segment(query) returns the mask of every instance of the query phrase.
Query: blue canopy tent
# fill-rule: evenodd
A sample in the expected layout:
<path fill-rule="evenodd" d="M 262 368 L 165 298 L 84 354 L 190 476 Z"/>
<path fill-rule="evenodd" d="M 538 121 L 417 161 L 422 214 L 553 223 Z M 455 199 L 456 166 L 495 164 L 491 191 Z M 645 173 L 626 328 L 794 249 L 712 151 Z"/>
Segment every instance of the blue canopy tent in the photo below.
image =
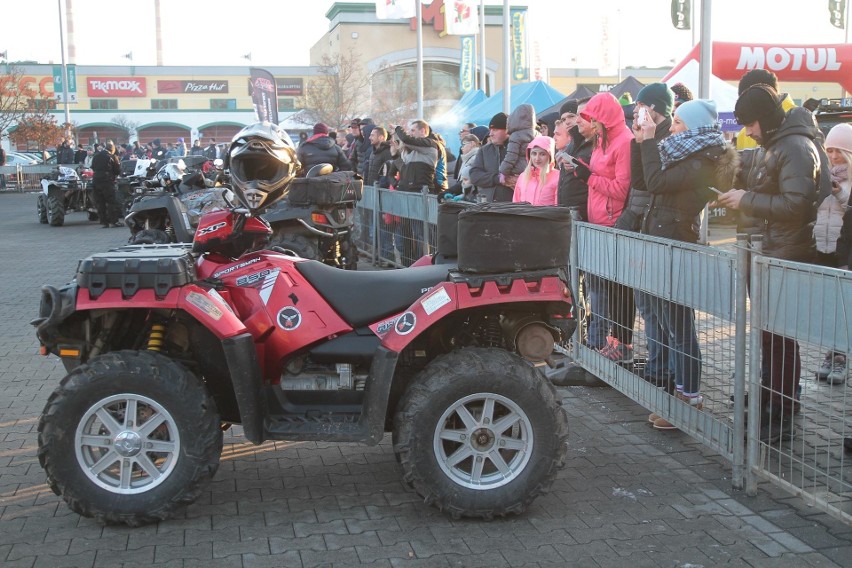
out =
<path fill-rule="evenodd" d="M 465 122 L 469 122 L 466 118 L 469 109 L 474 107 L 488 98 L 482 90 L 477 89 L 466 92 L 449 110 L 437 117 L 433 118 L 430 124 L 431 128 L 442 135 L 448 147 L 452 150 L 454 154 L 458 154 L 460 144 L 458 134 L 457 134 L 461 127 Z"/>
<path fill-rule="evenodd" d="M 553 88 L 541 80 L 513 85 L 510 92 L 511 96 L 510 109 L 513 110 L 523 103 L 531 104 L 535 109 L 537 113 L 541 113 L 558 102 L 565 98 L 564 94 Z M 487 125 L 492 117 L 503 110 L 503 93 L 500 91 L 474 107 L 469 109 L 461 121 Z"/>

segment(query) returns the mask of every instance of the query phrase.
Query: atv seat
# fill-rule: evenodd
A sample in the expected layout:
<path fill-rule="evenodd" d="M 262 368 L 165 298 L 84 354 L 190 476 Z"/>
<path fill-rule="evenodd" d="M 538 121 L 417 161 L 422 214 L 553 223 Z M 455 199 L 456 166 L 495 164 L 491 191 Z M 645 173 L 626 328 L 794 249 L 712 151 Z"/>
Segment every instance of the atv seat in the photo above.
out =
<path fill-rule="evenodd" d="M 358 272 L 343 270 L 329 266 L 317 261 L 295 262 L 295 267 L 305 278 L 348 323 L 354 327 L 359 327 L 377 322 L 384 317 L 398 313 L 408 307 L 430 288 L 447 280 L 449 271 L 454 265 L 433 265 L 399 270 Z"/>

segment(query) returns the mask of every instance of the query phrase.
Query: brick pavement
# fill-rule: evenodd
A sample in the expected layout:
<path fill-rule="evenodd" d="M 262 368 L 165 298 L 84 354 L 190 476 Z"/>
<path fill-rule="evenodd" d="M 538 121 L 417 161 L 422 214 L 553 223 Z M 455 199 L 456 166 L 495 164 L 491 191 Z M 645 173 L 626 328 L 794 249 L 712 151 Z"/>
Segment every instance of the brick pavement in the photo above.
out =
<path fill-rule="evenodd" d="M 237 427 L 226 434 L 223 462 L 212 484 L 181 518 L 142 528 L 106 527 L 72 513 L 47 487 L 36 457 L 37 415 L 64 372 L 56 359 L 36 356 L 37 341 L 28 322 L 36 315 L 39 285 L 67 282 L 81 256 L 122 243 L 127 233 L 121 229 L 103 230 L 85 221 L 82 213 L 71 214 L 66 227 L 52 228 L 36 223 L 34 195 L 2 194 L 0 198 L 0 263 L 3 275 L 0 299 L 0 562 L 3 567 L 69 566 L 246 567 L 372 566 L 376 567 L 521 566 L 848 566 L 852 547 L 852 528 L 811 508 L 800 499 L 764 483 L 755 499 L 730 489 L 730 467 L 721 458 L 679 432 L 657 432 L 648 426 L 646 410 L 609 388 L 575 387 L 560 389 L 571 420 L 569 459 L 549 494 L 538 499 L 523 516 L 491 522 L 456 521 L 424 505 L 402 481 L 388 438 L 375 448 L 351 444 L 270 442 L 258 447 L 246 444 Z"/>

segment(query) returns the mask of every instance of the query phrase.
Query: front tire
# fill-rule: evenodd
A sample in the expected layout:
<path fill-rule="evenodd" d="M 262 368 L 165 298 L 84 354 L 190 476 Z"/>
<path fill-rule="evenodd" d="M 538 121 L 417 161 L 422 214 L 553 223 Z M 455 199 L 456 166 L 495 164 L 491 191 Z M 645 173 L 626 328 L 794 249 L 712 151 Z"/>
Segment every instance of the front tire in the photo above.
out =
<path fill-rule="evenodd" d="M 48 220 L 46 198 L 45 194 L 39 194 L 37 198 L 37 213 L 38 219 L 40 224 L 48 224 Z"/>
<path fill-rule="evenodd" d="M 567 418 L 552 385 L 522 359 L 503 350 L 469 348 L 450 353 L 433 361 L 414 380 L 404 395 L 395 418 L 394 449 L 402 466 L 405 480 L 430 504 L 455 517 L 478 517 L 487 519 L 519 513 L 551 485 L 566 456 Z"/>
<path fill-rule="evenodd" d="M 65 214 L 66 213 L 64 204 L 61 198 L 52 195 L 47 197 L 46 206 L 47 204 L 47 217 L 48 223 L 52 226 L 61 226 L 64 224 Z"/>
<path fill-rule="evenodd" d="M 145 352 L 123 351 L 100 356 L 72 371 L 51 395 L 44 409 L 38 426 L 39 462 L 46 472 L 48 485 L 76 512 L 104 523 L 137 526 L 170 518 L 177 511 L 195 500 L 217 470 L 223 442 L 216 406 L 202 382 L 183 366 L 161 355 Z"/>

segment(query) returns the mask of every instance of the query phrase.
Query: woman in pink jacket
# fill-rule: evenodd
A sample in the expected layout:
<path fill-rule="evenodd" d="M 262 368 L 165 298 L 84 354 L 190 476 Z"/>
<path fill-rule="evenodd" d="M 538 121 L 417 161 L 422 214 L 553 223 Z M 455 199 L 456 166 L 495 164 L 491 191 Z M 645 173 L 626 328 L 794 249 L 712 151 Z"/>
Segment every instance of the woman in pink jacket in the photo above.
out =
<path fill-rule="evenodd" d="M 546 136 L 537 136 L 529 144 L 526 150 L 527 166 L 523 173 L 519 176 L 514 189 L 513 202 L 527 202 L 537 206 L 548 206 L 557 204 L 557 190 L 559 171 L 554 168 L 554 159 L 555 143 L 552 137 Z"/>
<path fill-rule="evenodd" d="M 626 125 L 624 112 L 617 99 L 609 93 L 599 93 L 591 98 L 581 114 L 581 118 L 593 125 L 597 135 L 597 141 L 588 165 L 580 163 L 575 167 L 575 175 L 587 182 L 589 190 L 588 211 L 589 222 L 612 227 L 622 211 L 628 194 L 630 182 L 630 143 L 633 138 L 631 131 Z"/>

